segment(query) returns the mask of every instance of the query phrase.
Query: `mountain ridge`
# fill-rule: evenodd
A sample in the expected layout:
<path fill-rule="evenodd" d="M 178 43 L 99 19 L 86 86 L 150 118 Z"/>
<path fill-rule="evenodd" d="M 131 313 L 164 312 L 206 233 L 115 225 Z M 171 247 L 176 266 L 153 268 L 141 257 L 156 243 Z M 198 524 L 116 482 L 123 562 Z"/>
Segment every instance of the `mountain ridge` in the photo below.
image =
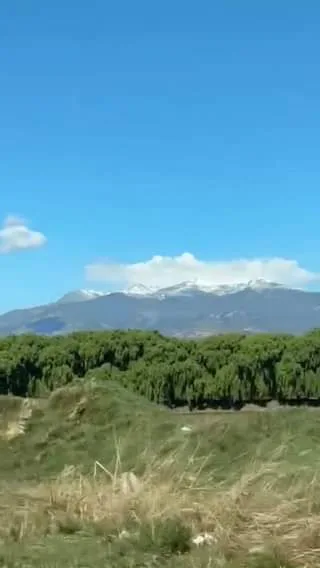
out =
<path fill-rule="evenodd" d="M 56 303 L 67 303 L 85 301 L 93 300 L 106 294 L 100 291 L 83 289 L 78 289 L 80 290 L 75 290 L 68 292 L 58 299 Z"/>
<path fill-rule="evenodd" d="M 51 304 L 25 309 L 16 310 L 0 315 L 0 336 L 30 333 L 49 335 L 64 334 L 76 331 L 122 329 L 132 329 L 157 330 L 166 335 L 189 337 L 235 332 L 248 333 L 275 332 L 299 334 L 320 326 L 320 292 L 310 292 L 297 289 L 287 288 L 279 284 L 260 280 L 231 286 L 227 285 L 211 291 L 193 283 L 184 283 L 170 287 L 145 292 L 142 288 L 133 291 L 111 292 L 79 291 L 71 292 Z"/>
<path fill-rule="evenodd" d="M 183 281 L 173 285 L 164 287 L 149 287 L 140 283 L 136 283 L 127 289 L 119 290 L 112 292 L 106 292 L 91 290 L 80 289 L 69 292 L 62 297 L 57 302 L 85 301 L 87 299 L 94 299 L 97 297 L 109 295 L 113 293 L 121 293 L 130 296 L 161 297 L 165 296 L 199 292 L 220 295 L 234 293 L 247 288 L 258 290 L 270 288 L 284 288 L 285 286 L 279 283 L 268 281 L 259 277 L 259 279 L 235 283 L 236 284 L 222 284 L 210 285 L 196 281 Z"/>

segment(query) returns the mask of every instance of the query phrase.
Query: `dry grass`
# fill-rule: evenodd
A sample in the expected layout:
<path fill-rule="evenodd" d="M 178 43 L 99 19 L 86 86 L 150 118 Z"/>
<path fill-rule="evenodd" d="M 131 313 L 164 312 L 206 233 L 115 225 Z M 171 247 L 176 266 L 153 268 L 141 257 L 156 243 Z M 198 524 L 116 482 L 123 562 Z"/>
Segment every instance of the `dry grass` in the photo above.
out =
<path fill-rule="evenodd" d="M 28 421 L 32 415 L 33 410 L 37 405 L 37 401 L 33 399 L 20 399 L 12 397 L 13 404 L 13 408 L 10 413 L 6 416 L 2 417 L 0 428 L 0 438 L 10 441 L 19 436 L 24 434 L 26 425 Z"/>
<path fill-rule="evenodd" d="M 153 527 L 159 522 L 164 526 L 174 520 L 190 528 L 192 536 L 207 533 L 210 537 L 208 547 L 212 556 L 226 562 L 236 558 L 240 565 L 245 565 L 246 559 L 271 553 L 286 560 L 283 566 L 320 567 L 320 478 L 311 470 L 301 467 L 292 480 L 292 472 L 286 472 L 285 462 L 281 461 L 283 447 L 279 447 L 270 463 L 252 463 L 236 482 L 229 486 L 223 483 L 214 486 L 203 474 L 200 463 L 198 474 L 187 470 L 181 475 L 174 471 L 175 455 L 159 463 L 156 458 L 152 459 L 136 490 L 124 492 L 122 486 L 121 461 L 119 455 L 115 472 L 96 471 L 96 475 L 83 477 L 75 468 L 66 468 L 54 482 L 41 484 L 35 487 L 21 487 L 2 496 L 1 518 L 2 536 L 19 542 L 41 534 L 63 533 L 68 534 L 84 531 L 92 531 L 110 541 L 124 537 L 137 539 L 146 526 Z"/>
<path fill-rule="evenodd" d="M 187 418 L 160 411 L 119 389 L 108 385 L 103 389 L 69 388 L 55 394 L 29 418 L 21 413 L 21 401 L 3 402 L 2 427 L 17 418 L 27 421 L 26 435 L 1 439 L 0 500 L 0 566 L 32 568 L 82 567 L 109 568 L 159 567 L 172 568 L 312 568 L 320 566 L 320 462 L 317 451 L 320 432 L 320 414 L 304 411 L 191 416 Z M 125 471 L 137 472 L 139 480 L 131 489 Z M 193 540 L 200 535 L 205 535 L 203 546 L 197 546 Z M 84 411 L 80 414 L 74 411 L 81 402 Z M 76 464 L 65 468 L 66 463 Z M 187 431 L 180 430 L 187 424 Z"/>

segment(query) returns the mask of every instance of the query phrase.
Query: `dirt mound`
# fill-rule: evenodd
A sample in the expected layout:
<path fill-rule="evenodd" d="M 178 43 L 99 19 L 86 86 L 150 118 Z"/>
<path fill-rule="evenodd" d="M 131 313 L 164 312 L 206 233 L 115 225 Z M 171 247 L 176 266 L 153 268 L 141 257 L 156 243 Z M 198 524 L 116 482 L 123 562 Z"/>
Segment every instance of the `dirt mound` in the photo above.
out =
<path fill-rule="evenodd" d="M 0 436 L 8 440 L 12 440 L 18 436 L 23 435 L 25 431 L 26 425 L 28 421 L 32 415 L 33 410 L 35 406 L 35 401 L 28 398 L 21 400 L 20 408 L 14 417 L 11 416 L 9 420 L 5 423 L 5 427 L 0 430 Z"/>

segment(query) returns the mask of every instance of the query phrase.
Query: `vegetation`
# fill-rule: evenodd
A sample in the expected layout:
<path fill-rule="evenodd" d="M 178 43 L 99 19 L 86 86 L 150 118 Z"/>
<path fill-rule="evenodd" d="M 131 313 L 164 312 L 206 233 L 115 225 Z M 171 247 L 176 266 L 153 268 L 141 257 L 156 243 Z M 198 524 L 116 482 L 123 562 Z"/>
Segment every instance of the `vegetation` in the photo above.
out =
<path fill-rule="evenodd" d="M 0 543 L 0 567 L 68 568 L 162 568 L 313 568 L 320 565 L 320 488 L 318 446 L 320 431 L 320 413 L 309 407 L 320 402 L 320 332 L 315 331 L 303 337 L 262 335 L 250 337 L 239 335 L 214 337 L 198 341 L 170 339 L 155 333 L 133 332 L 82 333 L 52 338 L 33 336 L 10 337 L 0 341 Z M 248 401 L 264 405 L 270 399 L 293 404 L 308 402 L 309 408 L 264 412 L 214 413 L 174 413 L 163 406 L 189 405 L 189 409 L 209 407 L 239 408 Z"/>
<path fill-rule="evenodd" d="M 162 409 L 111 381 L 95 383 L 85 381 L 55 390 L 48 398 L 31 400 L 33 412 L 25 422 L 24 431 L 12 436 L 12 422 L 20 423 L 27 400 L 5 396 L 1 398 L 0 448 L 1 456 L 0 481 L 0 565 L 8 567 L 41 568 L 136 568 L 140 567 L 167 568 L 312 568 L 319 566 L 320 492 L 318 445 L 320 430 L 320 413 L 311 409 L 294 409 L 270 412 L 181 414 Z M 134 474 L 139 484 L 128 489 L 123 482 L 126 472 Z"/>
<path fill-rule="evenodd" d="M 320 331 L 314 331 L 302 337 L 282 335 L 258 335 L 254 336 L 234 335 L 217 336 L 197 341 L 166 338 L 157 333 L 133 331 L 127 332 L 86 332 L 51 338 L 27 335 L 0 339 L 0 393 L 21 396 L 41 396 L 78 378 L 112 380 L 154 402 L 174 407 L 188 404 L 190 408 L 202 408 L 206 406 L 239 407 L 248 402 L 264 404 L 273 398 L 281 403 L 300 403 L 305 402 L 317 404 L 320 399 Z"/>

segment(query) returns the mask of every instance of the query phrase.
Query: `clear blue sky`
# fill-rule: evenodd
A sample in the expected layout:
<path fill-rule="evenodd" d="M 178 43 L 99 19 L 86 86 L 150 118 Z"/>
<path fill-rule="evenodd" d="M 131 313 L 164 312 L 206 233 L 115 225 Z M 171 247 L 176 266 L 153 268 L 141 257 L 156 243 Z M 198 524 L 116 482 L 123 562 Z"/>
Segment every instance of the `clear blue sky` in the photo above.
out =
<path fill-rule="evenodd" d="M 175 256 L 187 252 L 204 261 L 226 261 L 246 258 L 280 257 L 296 260 L 304 269 L 320 273 L 320 114 L 319 35 L 320 1 L 239 0 L 187 2 L 183 0 L 152 2 L 146 0 L 109 2 L 11 0 L 0 5 L 0 219 L 2 224 L 8 215 L 22 216 L 30 228 L 44 234 L 47 240 L 43 247 L 0 255 L 0 311 L 53 300 L 67 290 L 83 287 L 108 288 L 108 283 L 86 283 L 84 266 L 106 258 L 125 264 L 149 260 L 153 255 Z"/>

